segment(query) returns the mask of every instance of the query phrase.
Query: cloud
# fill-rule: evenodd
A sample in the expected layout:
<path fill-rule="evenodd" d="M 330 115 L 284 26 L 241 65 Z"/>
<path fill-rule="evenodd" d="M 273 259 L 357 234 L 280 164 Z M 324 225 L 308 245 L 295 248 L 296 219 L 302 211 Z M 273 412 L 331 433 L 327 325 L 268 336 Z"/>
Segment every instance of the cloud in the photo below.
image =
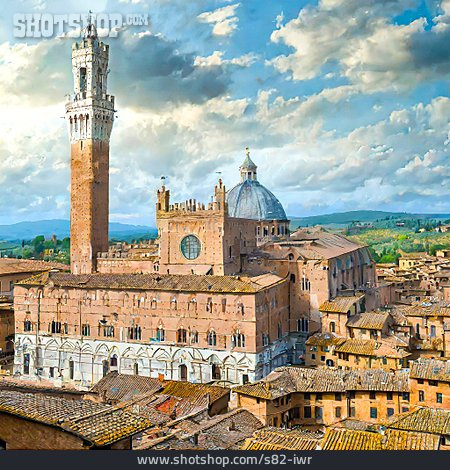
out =
<path fill-rule="evenodd" d="M 236 3 L 232 5 L 228 5 L 217 9 L 213 11 L 205 12 L 199 14 L 197 18 L 202 22 L 213 24 L 212 34 L 218 36 L 230 36 L 234 31 L 237 27 L 239 19 L 235 14 L 236 9 L 240 6 L 240 3 Z"/>
<path fill-rule="evenodd" d="M 292 49 L 291 53 L 276 56 L 270 63 L 282 73 L 289 73 L 294 80 L 309 80 L 322 75 L 325 66 L 335 66 L 342 77 L 346 79 L 364 93 L 372 93 L 389 90 L 400 92 L 410 90 L 424 81 L 440 77 L 449 70 L 450 58 L 448 45 L 449 33 L 448 13 L 435 17 L 436 25 L 427 31 L 427 23 L 425 18 L 419 18 L 407 24 L 397 24 L 392 22 L 391 18 L 417 6 L 419 2 L 411 0 L 387 0 L 376 2 L 369 0 L 322 0 L 317 7 L 309 5 L 303 8 L 297 17 L 283 25 L 278 20 L 278 27 L 271 35 L 272 42 L 284 44 Z"/>
<path fill-rule="evenodd" d="M 205 67 L 210 67 L 226 65 L 235 65 L 241 67 L 248 67 L 254 63 L 258 58 L 257 54 L 251 53 L 245 54 L 239 57 L 234 58 L 230 59 L 223 59 L 224 52 L 215 50 L 211 55 L 205 57 L 197 56 L 194 61 L 194 66 Z"/>

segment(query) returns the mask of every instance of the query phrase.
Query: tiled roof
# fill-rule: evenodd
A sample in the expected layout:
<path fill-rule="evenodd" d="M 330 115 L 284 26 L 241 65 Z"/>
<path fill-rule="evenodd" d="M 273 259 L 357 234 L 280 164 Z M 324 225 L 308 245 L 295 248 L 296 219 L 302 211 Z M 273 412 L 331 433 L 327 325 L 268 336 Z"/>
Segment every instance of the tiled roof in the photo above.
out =
<path fill-rule="evenodd" d="M 411 363 L 410 377 L 413 378 L 433 380 L 441 381 L 450 382 L 450 360 L 428 359 L 423 358 Z"/>
<path fill-rule="evenodd" d="M 342 343 L 336 347 L 336 352 L 348 353 L 353 354 L 370 356 L 375 355 L 375 351 L 377 342 L 372 339 L 366 339 L 348 338 Z"/>
<path fill-rule="evenodd" d="M 0 390 L 0 412 L 6 413 L 60 428 L 90 442 L 96 446 L 104 446 L 131 436 L 153 425 L 149 420 L 118 408 L 103 404 L 94 403 L 87 400 L 68 400 L 63 398 L 51 397 L 42 395 Z"/>
<path fill-rule="evenodd" d="M 50 285 L 54 286 L 93 289 L 123 289 L 204 292 L 255 293 L 271 286 L 286 281 L 277 275 L 271 275 L 271 283 L 267 282 L 267 278 L 257 277 L 253 283 L 253 278 L 234 276 L 190 275 L 160 274 L 156 273 L 148 274 L 93 274 L 79 275 L 60 273 L 44 273 L 17 283 L 23 285 Z"/>
<path fill-rule="evenodd" d="M 402 431 L 391 429 L 387 429 L 385 433 L 351 430 L 343 428 L 328 428 L 324 437 L 322 445 L 322 450 L 351 450 L 355 451 L 366 450 L 437 450 L 439 447 L 439 436 L 418 432 Z"/>
<path fill-rule="evenodd" d="M 396 306 L 395 309 L 398 309 L 403 315 L 408 316 L 414 316 L 425 317 L 434 316 L 438 317 L 443 316 L 447 317 L 450 316 L 450 304 L 447 302 L 436 303 L 426 302 L 405 306 Z"/>
<path fill-rule="evenodd" d="M 408 376 L 408 370 L 388 372 L 381 369 L 361 370 L 348 370 L 328 368 L 322 368 L 282 367 L 272 372 L 264 379 L 254 383 L 234 387 L 233 392 L 268 400 L 273 400 L 291 393 L 300 392 L 306 393 L 311 392 L 343 392 L 353 390 L 382 391 L 409 391 Z"/>
<path fill-rule="evenodd" d="M 396 429 L 407 430 L 450 436 L 450 410 L 441 409 L 435 408 L 421 407 L 404 414 L 395 417 L 386 424 L 387 427 Z"/>
<path fill-rule="evenodd" d="M 332 300 L 327 301 L 322 304 L 319 308 L 320 312 L 341 313 L 347 313 L 351 307 L 361 300 L 365 296 L 339 296 Z"/>
<path fill-rule="evenodd" d="M 69 270 L 69 266 L 61 263 L 53 262 L 48 262 L 37 260 L 30 260 L 10 258 L 0 258 L 0 275 L 14 274 L 23 273 L 34 273 L 48 271 L 52 269 L 58 269 L 64 271 Z"/>
<path fill-rule="evenodd" d="M 366 339 L 348 338 L 336 347 L 335 351 L 338 352 L 358 355 L 369 356 L 386 357 L 401 358 L 409 356 L 411 354 L 402 349 L 397 349 L 387 342 L 382 341 L 378 342 L 372 339 Z"/>
<path fill-rule="evenodd" d="M 339 337 L 333 333 L 324 333 L 318 332 L 313 335 L 306 340 L 306 345 L 311 346 L 327 346 L 338 345 L 345 341 L 345 338 Z"/>
<path fill-rule="evenodd" d="M 256 431 L 252 437 L 247 439 L 241 449 L 244 450 L 302 450 L 306 451 L 315 450 L 321 442 L 323 435 L 320 433 L 315 433 L 307 431 L 293 430 L 287 430 L 276 428 L 263 428 L 263 429 Z"/>
<path fill-rule="evenodd" d="M 203 397 L 209 394 L 211 402 L 214 402 L 223 397 L 229 394 L 230 390 L 229 388 L 211 385 L 193 383 L 185 381 L 165 381 L 162 393 L 165 394 L 181 398 L 186 398 L 193 400 Z"/>
<path fill-rule="evenodd" d="M 389 313 L 377 312 L 366 312 L 360 314 L 354 315 L 349 318 L 347 322 L 347 326 L 352 328 L 367 329 L 382 330 L 389 318 Z"/>
<path fill-rule="evenodd" d="M 109 373 L 98 382 L 90 391 L 99 394 L 101 398 L 105 400 L 122 401 L 129 400 L 138 395 L 154 393 L 162 389 L 163 385 L 159 379 L 135 375 L 119 374 L 115 371 Z"/>

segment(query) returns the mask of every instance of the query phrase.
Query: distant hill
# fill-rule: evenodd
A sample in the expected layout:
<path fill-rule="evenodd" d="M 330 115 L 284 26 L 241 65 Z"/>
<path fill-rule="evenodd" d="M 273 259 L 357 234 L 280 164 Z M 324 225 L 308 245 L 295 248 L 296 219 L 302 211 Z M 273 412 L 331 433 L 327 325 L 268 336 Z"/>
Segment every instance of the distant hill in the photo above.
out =
<path fill-rule="evenodd" d="M 0 225 L 0 240 L 10 241 L 25 240 L 30 240 L 37 236 L 42 235 L 49 239 L 54 233 L 60 239 L 70 236 L 70 222 L 67 220 L 55 219 L 53 220 L 48 220 L 21 222 L 9 225 Z M 109 224 L 109 237 L 114 239 L 127 240 L 144 237 L 151 238 L 155 237 L 157 233 L 157 229 L 139 225 L 133 225 L 113 222 Z"/>
<path fill-rule="evenodd" d="M 292 228 L 319 225 L 328 225 L 338 227 L 343 227 L 354 222 L 373 222 L 387 218 L 404 219 L 424 219 L 445 220 L 450 219 L 450 214 L 415 214 L 403 212 L 392 212 L 363 210 L 353 211 L 327 214 L 315 216 L 303 217 L 290 217 Z"/>

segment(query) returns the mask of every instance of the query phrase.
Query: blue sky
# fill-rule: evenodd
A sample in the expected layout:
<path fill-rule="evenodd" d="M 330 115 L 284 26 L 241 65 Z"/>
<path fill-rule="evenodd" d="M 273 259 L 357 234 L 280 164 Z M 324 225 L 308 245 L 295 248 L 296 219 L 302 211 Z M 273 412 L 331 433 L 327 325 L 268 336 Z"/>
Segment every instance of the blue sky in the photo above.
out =
<path fill-rule="evenodd" d="M 113 221 L 154 225 L 155 192 L 164 174 L 175 201 L 193 197 L 209 202 L 219 170 L 228 188 L 239 182 L 238 168 L 248 145 L 258 167 L 259 179 L 279 197 L 289 215 L 302 216 L 357 209 L 422 212 L 450 212 L 449 155 L 450 0 L 324 0 L 320 1 L 272 0 L 162 0 L 68 1 L 25 0 L 4 5 L 0 27 L 0 223 L 69 217 L 70 154 L 64 115 L 64 95 L 72 90 L 70 54 L 72 38 L 27 39 L 14 38 L 12 17 L 15 12 L 84 13 L 90 8 L 96 13 L 146 13 L 151 20 L 148 26 L 122 28 L 117 38 L 104 39 L 110 46 L 109 92 L 116 96 L 118 115 L 111 138 L 110 217 Z"/>

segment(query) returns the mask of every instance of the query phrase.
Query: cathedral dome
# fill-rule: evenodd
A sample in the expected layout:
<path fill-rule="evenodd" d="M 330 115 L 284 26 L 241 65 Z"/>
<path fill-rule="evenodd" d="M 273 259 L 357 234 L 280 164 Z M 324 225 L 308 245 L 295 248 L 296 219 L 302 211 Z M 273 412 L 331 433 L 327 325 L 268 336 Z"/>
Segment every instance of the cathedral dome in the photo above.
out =
<path fill-rule="evenodd" d="M 250 158 L 249 153 L 247 148 L 247 156 L 240 168 L 241 176 L 241 182 L 230 190 L 227 194 L 228 212 L 231 217 L 252 219 L 257 220 L 287 220 L 286 214 L 281 204 L 274 194 L 257 181 L 256 174 L 257 167 Z"/>

